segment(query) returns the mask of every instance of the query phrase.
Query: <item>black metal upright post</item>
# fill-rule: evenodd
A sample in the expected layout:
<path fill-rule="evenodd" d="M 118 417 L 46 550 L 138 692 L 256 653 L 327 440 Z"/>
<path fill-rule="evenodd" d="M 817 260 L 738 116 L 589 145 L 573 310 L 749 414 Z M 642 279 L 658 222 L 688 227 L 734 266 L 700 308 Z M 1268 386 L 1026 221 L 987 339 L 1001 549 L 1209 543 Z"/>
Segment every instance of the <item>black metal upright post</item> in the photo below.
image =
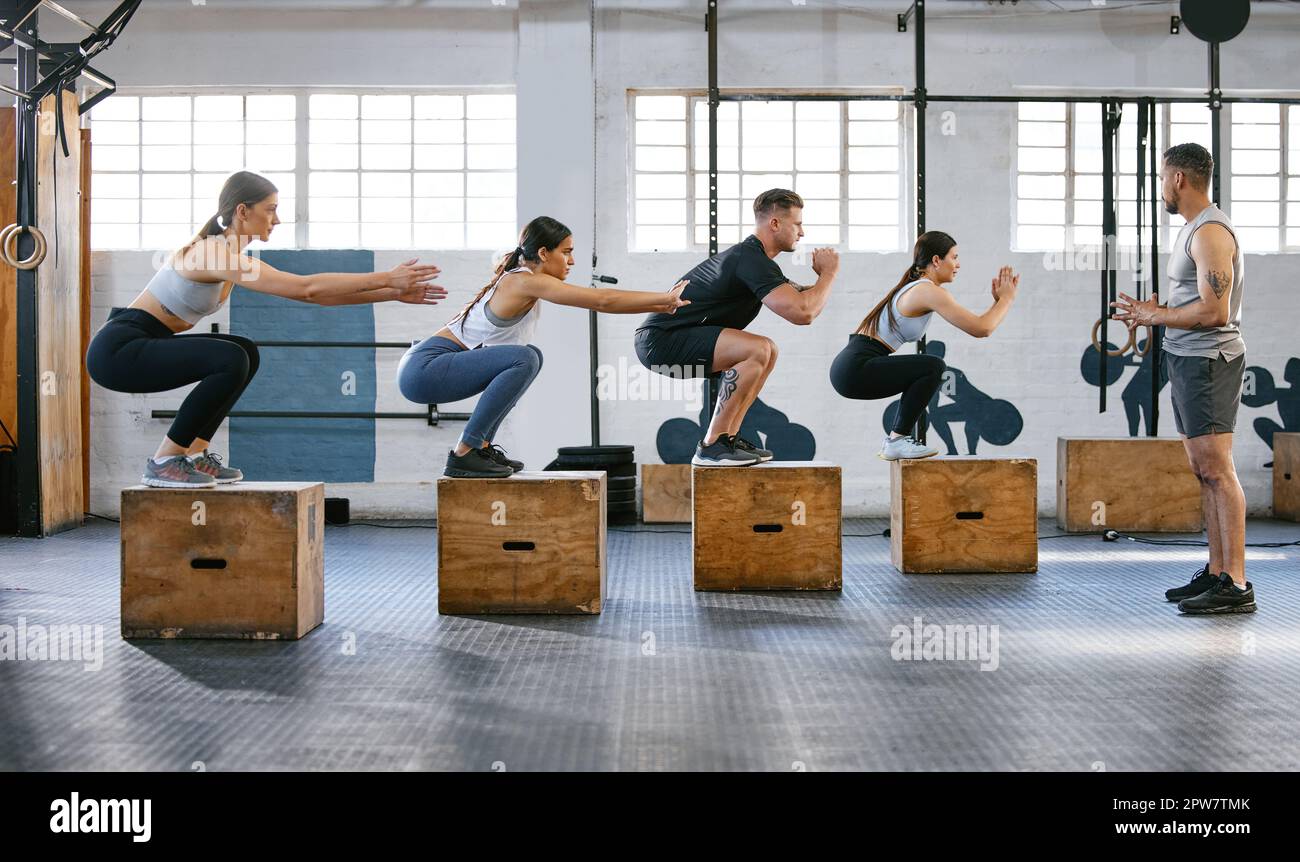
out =
<path fill-rule="evenodd" d="M 915 18 L 914 59 L 916 85 L 914 91 L 915 141 L 914 155 L 915 172 L 916 232 L 918 236 L 926 231 L 926 121 L 927 99 L 925 68 L 925 0 L 916 0 L 914 7 Z M 916 439 L 923 445 L 926 441 L 928 426 L 927 415 L 923 410 L 917 422 L 915 433 Z M 918 340 L 916 351 L 920 354 L 926 353 L 927 339 L 923 336 Z"/>
<path fill-rule="evenodd" d="M 40 453 L 37 283 L 36 270 L 17 269 L 16 274 L 17 311 L 17 423 L 18 429 L 16 458 L 17 506 L 18 535 L 32 537 L 42 536 Z M 37 139 L 37 116 L 35 108 L 16 98 L 15 111 L 17 224 L 36 225 Z M 38 84 L 38 50 L 17 43 L 17 90 L 27 93 Z M 38 11 L 30 11 L 20 28 L 30 46 L 38 45 Z M 22 232 L 18 239 L 18 257 L 25 260 L 34 250 L 34 238 L 30 232 Z M 28 12 L 34 3 L 11 4 L 18 17 Z"/>
<path fill-rule="evenodd" d="M 718 110 L 720 102 L 718 83 L 718 0 L 709 0 L 706 14 L 708 82 L 708 154 L 709 216 L 709 257 L 719 253 L 718 232 Z M 719 391 L 717 375 L 710 375 L 707 379 L 706 399 L 709 409 L 705 419 L 706 426 L 715 407 Z"/>
<path fill-rule="evenodd" d="M 1209 77 L 1209 98 L 1208 105 L 1211 112 L 1211 153 L 1213 161 L 1211 192 L 1212 202 L 1217 206 L 1221 203 L 1220 190 L 1221 116 L 1222 96 L 1220 84 L 1219 42 L 1209 42 L 1208 47 Z"/>
<path fill-rule="evenodd" d="M 1111 312 L 1109 303 L 1115 301 L 1116 281 L 1116 268 L 1113 253 L 1116 249 L 1116 218 L 1114 189 L 1115 167 L 1115 146 L 1120 118 L 1119 104 L 1110 100 L 1102 103 L 1102 154 L 1103 166 L 1102 189 L 1102 253 L 1099 351 L 1099 412 L 1106 412 L 1107 406 L 1108 323 Z"/>
<path fill-rule="evenodd" d="M 592 256 L 592 286 L 596 287 L 597 265 L 597 247 L 599 220 L 596 215 L 599 209 L 599 181 L 598 174 L 599 156 L 595 126 L 599 112 L 599 93 L 597 85 L 597 22 L 595 0 L 591 0 L 589 10 L 590 44 L 590 59 L 593 88 L 593 130 L 592 147 L 593 195 Z M 599 378 L 598 315 L 593 309 L 589 314 L 589 352 L 591 439 L 591 446 L 600 446 L 600 404 L 598 394 Z"/>
<path fill-rule="evenodd" d="M 1150 253 L 1150 297 L 1158 303 L 1159 291 L 1159 264 L 1160 232 L 1159 210 L 1161 203 L 1161 195 L 1158 180 L 1156 147 L 1157 135 L 1157 125 L 1155 105 L 1153 99 L 1149 116 L 1149 136 L 1152 143 L 1148 153 L 1150 172 L 1150 198 L 1152 233 Z M 1148 349 L 1152 370 L 1150 420 L 1147 434 L 1153 437 L 1158 435 L 1159 415 L 1159 400 L 1162 383 L 1162 358 L 1161 354 L 1162 328 L 1158 326 L 1151 326 L 1148 331 L 1149 342 Z"/>

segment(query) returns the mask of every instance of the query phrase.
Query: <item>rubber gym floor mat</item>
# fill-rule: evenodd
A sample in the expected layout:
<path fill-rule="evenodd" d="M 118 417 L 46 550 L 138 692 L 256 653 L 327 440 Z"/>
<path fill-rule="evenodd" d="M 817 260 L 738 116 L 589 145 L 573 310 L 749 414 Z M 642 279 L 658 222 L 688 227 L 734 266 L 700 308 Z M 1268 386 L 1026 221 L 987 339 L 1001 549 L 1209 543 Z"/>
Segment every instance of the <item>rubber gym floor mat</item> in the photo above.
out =
<path fill-rule="evenodd" d="M 300 641 L 123 641 L 118 634 L 119 547 L 117 525 L 100 522 L 44 540 L 0 538 L 0 769 L 15 770 L 1246 770 L 1300 770 L 1300 743 L 1294 735 L 1294 693 L 1300 689 L 1300 548 L 1248 548 L 1248 569 L 1258 591 L 1259 613 L 1216 618 L 1180 617 L 1162 591 L 1187 581 L 1204 559 L 1203 548 L 1103 542 L 1093 535 L 1042 539 L 1037 575 L 900 575 L 889 563 L 888 545 L 883 520 L 845 521 L 843 593 L 695 593 L 691 580 L 691 540 L 687 526 L 610 529 L 606 610 L 596 617 L 455 617 L 438 615 L 434 529 L 393 530 L 356 525 L 326 529 L 326 623 Z M 32 642 L 35 626 L 102 626 L 102 655 L 57 661 L 16 655 L 19 630 Z M 1295 541 L 1300 528 L 1282 521 L 1251 520 L 1249 542 Z M 1188 745 L 1212 727 L 1224 728 L 1213 747 Z M 1041 521 L 1040 535 L 1057 536 L 1054 523 Z"/>

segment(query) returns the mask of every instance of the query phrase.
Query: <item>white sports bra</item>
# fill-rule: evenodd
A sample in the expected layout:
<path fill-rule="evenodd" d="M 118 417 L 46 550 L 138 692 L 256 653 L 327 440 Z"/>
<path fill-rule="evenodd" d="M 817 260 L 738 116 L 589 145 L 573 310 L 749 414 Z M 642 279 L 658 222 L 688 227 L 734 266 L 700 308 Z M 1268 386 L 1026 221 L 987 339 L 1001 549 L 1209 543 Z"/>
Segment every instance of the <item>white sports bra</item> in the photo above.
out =
<path fill-rule="evenodd" d="M 463 317 L 459 317 L 448 323 L 447 327 L 463 345 L 471 349 L 481 346 L 512 344 L 521 345 L 531 343 L 534 337 L 540 313 L 541 301 L 537 300 L 527 312 L 515 318 L 502 318 L 490 309 L 489 302 L 496 289 L 495 284 Z M 510 274 L 528 271 L 527 267 L 518 267 L 502 274 L 501 279 Z"/>

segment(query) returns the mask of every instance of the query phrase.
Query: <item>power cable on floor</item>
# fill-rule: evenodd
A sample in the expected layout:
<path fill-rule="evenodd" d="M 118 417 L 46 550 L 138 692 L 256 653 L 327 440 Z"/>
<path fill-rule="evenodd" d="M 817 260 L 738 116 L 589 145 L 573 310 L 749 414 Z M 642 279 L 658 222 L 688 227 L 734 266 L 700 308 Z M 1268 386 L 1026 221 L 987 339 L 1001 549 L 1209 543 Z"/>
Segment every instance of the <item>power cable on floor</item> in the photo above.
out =
<path fill-rule="evenodd" d="M 1136 537 L 1113 530 L 1107 530 L 1102 535 L 1103 541 L 1112 542 L 1122 539 L 1136 543 L 1156 545 L 1202 547 L 1208 547 L 1208 542 L 1193 540 L 1165 540 Z M 1292 541 L 1290 542 L 1245 543 L 1244 547 L 1263 548 L 1282 548 L 1300 546 L 1300 541 Z"/>

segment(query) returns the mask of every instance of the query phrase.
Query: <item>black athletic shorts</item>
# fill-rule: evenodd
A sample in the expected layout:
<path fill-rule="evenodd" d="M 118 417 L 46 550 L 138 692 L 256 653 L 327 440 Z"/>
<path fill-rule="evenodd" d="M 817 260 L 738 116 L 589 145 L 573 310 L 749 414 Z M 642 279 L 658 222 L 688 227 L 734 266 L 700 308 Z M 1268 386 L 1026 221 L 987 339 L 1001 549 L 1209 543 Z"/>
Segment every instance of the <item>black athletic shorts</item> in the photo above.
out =
<path fill-rule="evenodd" d="M 1244 353 L 1231 360 L 1225 359 L 1221 353 L 1213 358 L 1181 356 L 1166 352 L 1164 356 L 1167 364 L 1176 427 L 1179 433 L 1189 438 L 1216 433 L 1233 433 L 1241 395 L 1245 364 Z"/>
<path fill-rule="evenodd" d="M 723 330 L 720 326 L 693 325 L 674 329 L 664 329 L 657 327 L 644 327 L 636 330 L 635 347 L 638 358 L 645 367 L 660 374 L 678 379 L 708 377 L 712 372 L 712 364 L 716 343 Z"/>

